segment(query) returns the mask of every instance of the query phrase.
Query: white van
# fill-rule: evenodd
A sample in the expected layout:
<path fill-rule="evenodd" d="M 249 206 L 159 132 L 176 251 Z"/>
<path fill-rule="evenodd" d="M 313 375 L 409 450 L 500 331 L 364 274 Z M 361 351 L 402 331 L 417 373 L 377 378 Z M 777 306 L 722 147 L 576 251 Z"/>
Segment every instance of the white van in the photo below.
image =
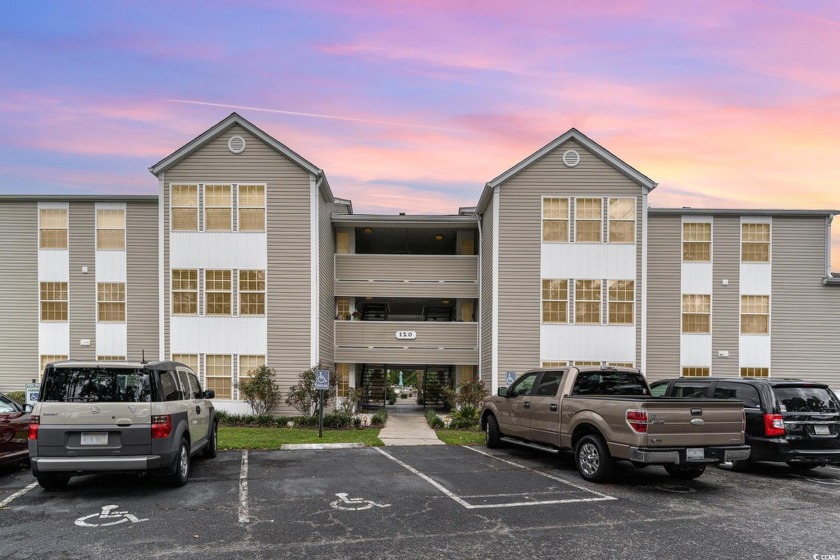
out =
<path fill-rule="evenodd" d="M 202 391 L 197 375 L 188 367 L 178 362 L 104 362 L 62 361 L 46 365 L 38 401 L 32 411 L 28 442 L 32 472 L 44 489 L 55 490 L 65 487 L 72 476 L 82 474 L 124 472 L 155 472 L 163 474 L 173 486 L 183 486 L 189 478 L 191 457 L 201 451 L 205 457 L 215 457 L 217 450 L 217 421 L 211 400 L 215 396 L 213 391 Z"/>

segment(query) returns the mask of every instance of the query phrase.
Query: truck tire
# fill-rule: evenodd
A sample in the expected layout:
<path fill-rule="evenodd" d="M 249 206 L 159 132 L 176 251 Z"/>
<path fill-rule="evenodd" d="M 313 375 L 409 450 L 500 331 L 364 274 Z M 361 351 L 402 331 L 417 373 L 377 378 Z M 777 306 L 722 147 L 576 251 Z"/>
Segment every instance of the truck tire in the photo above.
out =
<path fill-rule="evenodd" d="M 501 447 L 501 443 L 500 439 L 501 435 L 497 421 L 494 415 L 491 414 L 487 417 L 485 429 L 485 439 L 486 447 L 492 449 Z"/>
<path fill-rule="evenodd" d="M 37 475 L 37 482 L 44 490 L 51 491 L 63 490 L 69 482 L 70 476 L 62 473 L 42 473 Z"/>
<path fill-rule="evenodd" d="M 615 464 L 603 439 L 600 435 L 590 434 L 582 437 L 578 442 L 575 448 L 575 461 L 577 469 L 581 476 L 586 480 L 592 482 L 603 482 L 607 480 L 612 476 Z"/>
<path fill-rule="evenodd" d="M 704 473 L 706 466 L 704 465 L 665 465 L 664 468 L 669 475 L 680 480 L 689 480 L 696 479 Z"/>
<path fill-rule="evenodd" d="M 213 458 L 217 456 L 217 436 L 218 422 L 212 422 L 210 428 L 210 432 L 208 435 L 208 442 L 203 451 L 203 456 L 206 458 Z"/>
<path fill-rule="evenodd" d="M 182 437 L 179 446 L 178 454 L 175 460 L 174 472 L 169 475 L 168 480 L 170 486 L 177 487 L 184 486 L 188 481 L 190 473 L 190 445 L 186 437 Z"/>

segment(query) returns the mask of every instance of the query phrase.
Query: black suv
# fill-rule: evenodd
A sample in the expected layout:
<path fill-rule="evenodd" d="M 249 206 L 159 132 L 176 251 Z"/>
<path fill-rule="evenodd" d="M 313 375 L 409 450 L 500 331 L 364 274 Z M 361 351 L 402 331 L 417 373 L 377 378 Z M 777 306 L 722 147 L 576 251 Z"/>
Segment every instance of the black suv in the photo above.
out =
<path fill-rule="evenodd" d="M 735 399 L 743 401 L 746 419 L 745 440 L 752 448 L 750 459 L 733 463 L 733 470 L 747 470 L 751 461 L 785 462 L 793 469 L 806 470 L 829 464 L 840 464 L 840 401 L 827 385 L 792 379 L 763 378 L 684 377 L 658 381 L 651 384 L 651 391 L 654 396 Z"/>

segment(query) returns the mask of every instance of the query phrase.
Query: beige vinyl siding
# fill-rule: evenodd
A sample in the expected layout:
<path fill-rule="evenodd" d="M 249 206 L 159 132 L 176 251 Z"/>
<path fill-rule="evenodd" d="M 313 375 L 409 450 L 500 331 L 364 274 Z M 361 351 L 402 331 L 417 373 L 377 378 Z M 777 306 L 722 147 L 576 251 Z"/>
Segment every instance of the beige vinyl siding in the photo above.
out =
<path fill-rule="evenodd" d="M 600 198 L 605 197 L 637 197 L 637 239 L 641 241 L 641 199 L 646 189 L 571 139 L 547 154 L 501 185 L 499 216 L 499 372 L 514 371 L 520 373 L 526 369 L 540 366 L 540 290 L 541 226 L 541 201 L 543 196 Z M 641 335 L 640 289 L 641 247 L 637 244 L 637 277 L 633 279 L 637 285 L 636 360 L 640 360 L 639 342 Z M 562 163 L 563 152 L 574 148 L 580 155 L 580 163 L 571 169 Z M 608 220 L 603 218 L 601 238 L 605 239 Z M 570 238 L 576 239 L 573 230 Z M 574 202 L 571 211 L 574 216 Z"/>
<path fill-rule="evenodd" d="M 91 202 L 71 202 L 69 209 L 69 297 L 70 359 L 89 360 L 96 360 L 96 303 L 97 299 L 95 265 L 95 204 Z M 81 340 L 90 340 L 90 346 L 81 346 Z M 87 273 L 82 273 L 83 267 L 87 267 Z"/>
<path fill-rule="evenodd" d="M 671 377 L 679 376 L 680 372 L 681 289 L 681 231 L 682 225 L 680 216 L 658 216 L 650 214 L 648 225 L 648 295 L 647 340 L 647 369 L 646 374 L 649 381 Z"/>
<path fill-rule="evenodd" d="M 310 174 L 305 170 L 238 125 L 234 125 L 166 171 L 164 179 L 164 203 L 168 204 L 170 183 L 180 184 L 211 183 L 266 183 L 266 215 L 268 246 L 267 290 L 266 305 L 268 340 L 266 363 L 277 371 L 277 385 L 284 389 L 297 382 L 298 374 L 310 367 L 311 304 L 310 299 L 311 259 L 310 226 Z M 169 211 L 164 211 L 164 250 L 165 254 L 164 287 L 165 308 L 168 318 L 169 302 Z M 231 154 L 226 144 L 230 136 L 241 135 L 248 146 L 242 154 Z M 164 355 L 170 355 L 168 319 L 165 323 L 166 346 Z"/>
<path fill-rule="evenodd" d="M 714 217 L 712 249 L 713 283 L 712 304 L 712 374 L 716 376 L 739 376 L 740 299 L 739 281 L 740 275 L 740 233 L 741 229 L 740 216 L 722 216 L 718 215 Z M 716 355 L 720 351 L 728 351 L 728 357 L 723 358 Z M 723 280 L 728 280 L 728 285 L 723 286 Z"/>
<path fill-rule="evenodd" d="M 476 343 L 477 339 L 477 327 L 476 323 L 454 322 L 347 321 L 335 321 L 336 339 L 336 353 L 335 360 L 340 363 L 366 362 L 372 363 L 475 365 L 478 359 Z M 398 331 L 416 331 L 416 340 L 397 340 L 394 334 Z"/>
<path fill-rule="evenodd" d="M 334 291 L 334 272 L 335 236 L 331 220 L 331 215 L 337 207 L 332 202 L 327 200 L 319 193 L 318 225 L 319 231 L 319 307 L 320 311 L 318 356 L 320 360 L 320 365 L 334 372 L 335 338 L 334 326 L 336 313 Z"/>
<path fill-rule="evenodd" d="M 38 324 L 39 318 L 38 245 L 38 211 L 37 202 L 5 202 L 0 202 L 0 260 L 3 264 L 0 270 L 0 309 L 2 313 L 0 324 L 0 338 L 3 342 L 3 349 L 0 353 L 0 392 L 23 391 L 25 383 L 39 378 Z"/>
<path fill-rule="evenodd" d="M 404 255 L 382 254 L 344 254 L 335 256 L 335 285 L 329 287 L 335 291 L 335 295 L 352 297 L 375 290 L 375 295 L 382 297 L 478 298 L 478 257 L 473 255 Z"/>
<path fill-rule="evenodd" d="M 825 218 L 799 218 L 774 216 L 772 238 L 771 357 L 770 377 L 795 377 L 827 383 L 840 390 L 837 371 L 840 359 L 840 286 L 824 286 L 821 281 L 825 275 Z"/>
<path fill-rule="evenodd" d="M 480 325 L 480 356 L 479 373 L 488 390 L 492 390 L 493 363 L 492 358 L 492 323 L 494 312 L 493 301 L 493 216 L 495 210 L 492 199 L 482 215 L 481 248 L 481 289 L 478 318 Z"/>
<path fill-rule="evenodd" d="M 159 305 L 158 280 L 158 203 L 128 203 L 126 210 L 126 265 L 127 283 L 126 287 L 127 339 L 127 360 L 140 360 L 143 356 L 147 360 L 155 360 L 159 354 Z"/>

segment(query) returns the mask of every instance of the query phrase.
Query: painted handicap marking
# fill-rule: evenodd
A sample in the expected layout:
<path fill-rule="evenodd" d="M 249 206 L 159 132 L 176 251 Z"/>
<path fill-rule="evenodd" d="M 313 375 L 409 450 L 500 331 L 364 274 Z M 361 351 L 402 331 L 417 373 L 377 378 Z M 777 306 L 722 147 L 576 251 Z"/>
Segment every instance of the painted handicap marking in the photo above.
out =
<path fill-rule="evenodd" d="M 81 527 L 100 527 L 111 526 L 123 523 L 129 521 L 133 523 L 148 521 L 148 519 L 139 519 L 135 516 L 125 511 L 114 511 L 119 505 L 107 505 L 102 507 L 100 513 L 95 513 L 78 518 L 74 524 Z"/>
<path fill-rule="evenodd" d="M 391 504 L 380 504 L 369 500 L 365 500 L 361 498 L 348 498 L 348 494 L 344 493 L 337 493 L 336 495 L 339 499 L 332 502 L 330 505 L 335 509 L 341 510 L 356 511 L 366 510 L 375 507 L 383 508 L 390 507 Z"/>

